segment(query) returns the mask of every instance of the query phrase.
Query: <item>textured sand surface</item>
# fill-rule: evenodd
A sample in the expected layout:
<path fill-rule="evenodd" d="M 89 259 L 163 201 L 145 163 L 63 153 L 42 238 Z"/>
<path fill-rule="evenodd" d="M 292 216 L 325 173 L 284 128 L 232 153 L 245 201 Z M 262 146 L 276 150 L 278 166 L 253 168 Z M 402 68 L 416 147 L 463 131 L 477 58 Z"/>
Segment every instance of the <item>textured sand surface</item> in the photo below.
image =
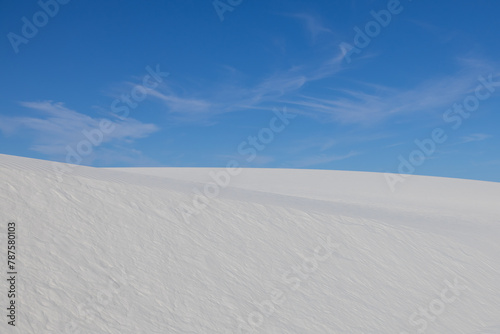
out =
<path fill-rule="evenodd" d="M 228 186 L 218 186 L 218 194 L 212 198 L 200 197 L 213 173 L 224 173 L 224 169 L 157 168 L 133 169 L 100 169 L 85 167 L 71 167 L 44 161 L 0 155 L 0 252 L 2 260 L 0 291 L 3 312 L 0 333 L 356 333 L 485 333 L 500 333 L 500 184 L 442 178 L 412 177 L 396 192 L 389 191 L 382 174 L 328 171 L 246 169 L 231 177 Z M 16 327 L 8 326 L 7 224 L 10 220 L 16 222 Z"/>

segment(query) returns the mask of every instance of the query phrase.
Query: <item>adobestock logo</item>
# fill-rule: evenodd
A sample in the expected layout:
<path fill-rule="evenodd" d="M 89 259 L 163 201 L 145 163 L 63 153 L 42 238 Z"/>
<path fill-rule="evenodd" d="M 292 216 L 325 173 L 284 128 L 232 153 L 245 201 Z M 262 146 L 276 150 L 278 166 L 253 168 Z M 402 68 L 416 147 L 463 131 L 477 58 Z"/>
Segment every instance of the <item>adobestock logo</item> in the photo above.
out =
<path fill-rule="evenodd" d="M 441 144 L 442 146 L 449 138 L 448 133 L 451 131 L 438 127 L 432 130 L 427 138 L 413 140 L 416 148 L 409 153 L 405 158 L 402 154 L 398 156 L 399 163 L 397 169 L 398 173 L 383 173 L 387 183 L 392 193 L 396 191 L 396 186 L 401 183 L 404 183 L 406 179 L 414 174 L 418 167 L 422 166 L 425 162 L 435 154 Z M 461 127 L 464 121 L 470 118 L 479 108 L 481 103 L 489 99 L 500 85 L 500 81 L 494 81 L 493 73 L 486 77 L 482 76 L 478 76 L 479 85 L 477 85 L 473 92 L 465 97 L 461 103 L 455 103 L 442 114 L 442 118 L 445 123 L 451 124 L 451 129 L 455 131 Z"/>
<path fill-rule="evenodd" d="M 228 187 L 234 177 L 240 174 L 244 163 L 252 163 L 258 157 L 259 153 L 266 149 L 275 139 L 277 135 L 286 129 L 286 128 L 297 115 L 292 113 L 288 112 L 286 106 L 281 109 L 283 110 L 273 109 L 274 116 L 269 120 L 267 127 L 262 127 L 255 136 L 250 135 L 238 145 L 237 151 L 241 160 L 231 160 L 226 164 L 226 168 L 216 173 L 211 171 L 209 175 L 213 182 L 206 183 L 201 190 L 195 187 L 193 190 L 194 195 L 190 204 L 183 204 L 180 208 L 182 217 L 186 224 L 191 224 L 190 218 L 199 214 L 201 211 L 206 209 L 214 198 L 218 197 L 222 190 Z"/>
<path fill-rule="evenodd" d="M 19 46 L 22 44 L 28 44 L 29 40 L 34 38 L 39 33 L 39 29 L 47 25 L 51 18 L 54 18 L 58 13 L 61 5 L 69 4 L 70 0 L 41 0 L 36 3 L 42 10 L 35 12 L 30 20 L 25 15 L 21 19 L 23 24 L 21 28 L 21 35 L 11 32 L 6 35 L 15 53 L 19 53 Z"/>
<path fill-rule="evenodd" d="M 214 0 L 212 4 L 213 4 L 215 10 L 221 22 L 224 21 L 224 15 L 227 11 L 231 12 L 244 1 L 242 0 L 228 0 L 224 1 L 220 0 Z"/>
<path fill-rule="evenodd" d="M 398 15 L 405 9 L 399 0 L 389 0 L 386 5 L 386 8 L 378 11 L 371 10 L 370 15 L 374 18 L 364 25 L 364 30 L 356 26 L 353 29 L 356 34 L 353 39 L 353 44 L 342 42 L 339 46 L 344 58 L 348 64 L 352 62 L 352 54 L 361 54 L 362 50 L 369 46 L 372 40 L 378 36 L 382 32 L 382 28 L 387 28 L 392 21 L 393 16 Z M 407 0 L 411 2 L 413 0 Z"/>
<path fill-rule="evenodd" d="M 319 245 L 310 252 L 310 256 L 300 253 L 296 253 L 302 260 L 300 264 L 292 267 L 281 275 L 281 286 L 271 289 L 268 299 L 258 302 L 253 303 L 254 309 L 245 319 L 240 316 L 235 320 L 238 324 L 236 334 L 243 334 L 256 333 L 266 322 L 273 314 L 278 312 L 280 307 L 283 307 L 288 298 L 301 288 L 305 282 L 311 278 L 320 268 L 320 264 L 324 263 L 331 258 L 333 254 L 339 254 L 340 244 L 332 242 L 331 236 L 327 235 L 318 238 Z"/>
<path fill-rule="evenodd" d="M 453 281 L 445 280 L 444 282 L 446 287 L 439 292 L 438 296 L 430 301 L 426 307 L 419 307 L 418 312 L 414 312 L 408 319 L 408 323 L 413 327 L 416 327 L 416 332 L 421 333 L 425 333 L 431 324 L 437 321 L 438 318 L 445 312 L 447 307 L 456 301 L 462 294 L 462 292 L 469 290 L 467 286 L 461 283 L 468 283 L 464 278 L 455 277 Z M 411 334 L 407 331 L 403 331 L 398 334 Z"/>
<path fill-rule="evenodd" d="M 59 182 L 63 181 L 62 177 L 65 173 L 69 173 L 75 167 L 81 164 L 85 157 L 89 156 L 93 153 L 94 149 L 107 141 L 113 139 L 112 135 L 121 124 L 120 122 L 115 122 L 105 118 L 100 120 L 96 128 L 88 129 L 83 129 L 81 132 L 83 138 L 76 144 L 69 144 L 65 146 L 66 152 L 65 163 L 53 163 L 53 167 L 56 177 Z M 156 89 L 170 73 L 160 71 L 160 65 L 156 65 L 155 69 L 149 66 L 146 67 L 147 74 L 142 78 L 142 83 L 134 86 L 129 93 L 124 94 L 112 101 L 110 108 L 115 117 L 122 121 L 126 121 L 132 110 L 138 107 L 140 102 L 144 101 L 152 91 Z"/>

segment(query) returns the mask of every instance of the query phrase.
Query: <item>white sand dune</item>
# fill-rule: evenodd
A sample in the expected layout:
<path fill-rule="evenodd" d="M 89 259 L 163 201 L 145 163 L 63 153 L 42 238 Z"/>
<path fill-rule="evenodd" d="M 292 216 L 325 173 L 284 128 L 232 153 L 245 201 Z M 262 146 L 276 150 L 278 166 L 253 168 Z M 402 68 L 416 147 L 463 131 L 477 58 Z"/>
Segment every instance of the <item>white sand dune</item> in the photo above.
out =
<path fill-rule="evenodd" d="M 212 198 L 201 196 L 213 173 L 224 173 L 225 169 L 185 168 L 164 168 L 102 169 L 59 164 L 39 160 L 0 155 L 0 244 L 3 267 L 0 288 L 3 316 L 0 333 L 201 333 L 451 333 L 500 333 L 500 183 L 412 176 L 394 193 L 390 191 L 382 174 L 353 172 L 267 169 L 244 169 Z M 10 220 L 16 222 L 16 285 L 16 327 L 7 324 L 7 224 Z"/>

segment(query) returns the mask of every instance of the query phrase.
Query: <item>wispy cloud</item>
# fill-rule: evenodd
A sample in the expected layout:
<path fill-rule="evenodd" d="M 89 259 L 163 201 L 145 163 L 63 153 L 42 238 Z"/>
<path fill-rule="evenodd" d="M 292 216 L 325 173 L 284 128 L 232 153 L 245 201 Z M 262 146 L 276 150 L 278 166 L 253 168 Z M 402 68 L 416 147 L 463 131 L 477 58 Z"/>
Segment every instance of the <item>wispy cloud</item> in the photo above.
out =
<path fill-rule="evenodd" d="M 272 103 L 276 104 L 298 92 L 307 84 L 333 75 L 341 70 L 341 54 L 334 57 L 329 57 L 320 63 L 296 66 L 291 67 L 285 70 L 280 70 L 268 75 L 253 85 L 245 85 L 240 82 L 216 82 L 202 91 L 190 92 L 185 89 L 182 93 L 176 92 L 166 84 L 149 94 L 156 99 L 167 107 L 168 112 L 173 114 L 178 118 L 185 121 L 204 121 L 215 115 L 249 109 L 269 109 L 268 105 Z"/>
<path fill-rule="evenodd" d="M 361 154 L 360 152 L 352 151 L 347 154 L 343 155 L 327 154 L 323 154 L 308 156 L 299 159 L 291 162 L 292 167 L 299 168 L 309 167 L 327 163 L 344 160 Z"/>
<path fill-rule="evenodd" d="M 301 154 L 305 151 L 311 152 L 312 151 L 319 152 L 323 152 L 328 150 L 338 144 L 340 139 L 339 138 L 335 138 L 328 136 L 313 136 L 297 140 L 288 148 L 289 152 L 294 155 Z"/>
<path fill-rule="evenodd" d="M 325 25 L 319 17 L 311 14 L 305 13 L 297 13 L 293 14 L 287 14 L 285 15 L 296 19 L 300 21 L 304 26 L 310 37 L 313 42 L 315 42 L 318 36 L 323 33 L 332 34 L 332 30 L 326 27 Z"/>
<path fill-rule="evenodd" d="M 463 38 L 463 35 L 461 35 L 456 31 L 450 31 L 433 24 L 429 22 L 413 19 L 408 18 L 406 20 L 418 26 L 422 29 L 429 33 L 429 36 L 433 38 L 438 38 L 441 42 L 445 43 L 450 41 L 455 38 Z"/>
<path fill-rule="evenodd" d="M 476 133 L 478 134 L 470 134 L 472 135 L 462 137 L 460 141 L 457 143 L 455 144 L 461 144 L 473 142 L 482 141 L 494 137 L 491 135 L 480 133 Z"/>
<path fill-rule="evenodd" d="M 400 146 L 406 144 L 405 142 L 399 142 L 391 144 L 385 146 L 385 148 L 390 148 Z"/>
<path fill-rule="evenodd" d="M 149 157 L 145 156 L 143 152 L 139 150 L 131 148 L 126 145 L 116 144 L 111 148 L 105 147 L 101 147 L 92 158 L 92 163 L 98 163 L 104 166 L 117 166 L 121 164 L 125 164 L 129 166 L 140 167 L 158 167 L 164 165 L 156 160 Z"/>
<path fill-rule="evenodd" d="M 269 109 L 269 105 L 284 104 L 289 105 L 294 112 L 313 117 L 324 122 L 356 123 L 364 125 L 371 124 L 386 120 L 390 117 L 415 113 L 440 114 L 471 92 L 478 85 L 478 76 L 500 73 L 497 65 L 472 57 L 456 58 L 456 71 L 447 75 L 435 76 L 411 87 L 401 88 L 382 84 L 344 79 L 346 84 L 341 87 L 337 84 L 329 86 L 330 93 L 326 92 L 328 79 L 343 71 L 349 70 L 342 64 L 342 54 L 338 51 L 318 62 L 311 61 L 280 70 L 266 76 L 252 85 L 243 84 L 244 80 L 236 69 L 228 67 L 232 73 L 236 72 L 237 81 L 214 82 L 202 89 L 185 87 L 180 91 L 167 85 L 180 85 L 173 83 L 166 84 L 151 93 L 151 97 L 164 104 L 173 117 L 186 122 L 201 122 L 212 125 L 213 116 L 250 109 Z M 314 84 L 318 84 L 322 80 L 321 89 L 315 92 L 309 88 Z"/>
<path fill-rule="evenodd" d="M 12 135 L 24 131 L 28 131 L 34 138 L 35 143 L 31 147 L 32 150 L 49 155 L 59 155 L 66 154 L 66 145 L 75 145 L 79 142 L 86 139 L 82 131 L 91 131 L 100 128 L 101 119 L 93 118 L 84 114 L 68 108 L 62 102 L 43 101 L 41 102 L 21 102 L 20 104 L 25 107 L 42 113 L 39 117 L 8 117 L 2 116 L 0 130 L 7 135 Z M 131 118 L 121 121 L 110 121 L 112 126 L 114 126 L 114 130 L 104 135 L 102 141 L 104 143 L 117 143 L 121 142 L 128 143 L 132 142 L 137 139 L 145 137 L 160 129 L 154 124 L 146 124 Z"/>
<path fill-rule="evenodd" d="M 242 166 L 246 168 L 257 167 L 262 167 L 275 161 L 276 161 L 276 158 L 272 156 L 268 155 L 264 155 L 260 154 L 255 157 L 252 161 L 248 162 L 246 160 L 243 156 L 235 154 L 232 154 L 228 155 L 217 155 L 217 157 L 225 166 L 227 163 L 227 161 L 233 160 L 238 161 L 241 165 Z"/>
<path fill-rule="evenodd" d="M 298 108 L 313 114 L 319 114 L 331 120 L 346 123 L 367 123 L 380 121 L 390 116 L 414 112 L 434 112 L 438 110 L 442 112 L 444 108 L 448 108 L 473 90 L 478 85 L 477 76 L 496 71 L 485 64 L 472 59 L 460 59 L 461 67 L 457 74 L 434 78 L 426 81 L 412 88 L 403 89 L 371 84 L 361 84 L 358 89 L 332 89 L 331 97 L 322 97 L 307 95 L 300 95 L 286 102 L 294 105 Z"/>

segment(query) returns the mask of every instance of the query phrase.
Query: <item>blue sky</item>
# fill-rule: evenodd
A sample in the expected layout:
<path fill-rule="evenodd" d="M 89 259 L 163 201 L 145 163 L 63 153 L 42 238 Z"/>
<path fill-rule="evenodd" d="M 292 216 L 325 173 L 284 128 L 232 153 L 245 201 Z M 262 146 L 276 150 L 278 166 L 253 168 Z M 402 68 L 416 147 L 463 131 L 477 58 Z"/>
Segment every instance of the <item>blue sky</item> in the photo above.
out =
<path fill-rule="evenodd" d="M 440 128 L 447 139 L 424 154 L 425 160 L 413 165 L 415 174 L 500 181 L 500 139 L 498 135 L 500 95 L 499 1 L 436 1 L 421 0 L 359 1 L 226 1 L 176 0 L 160 2 L 122 1 L 43 1 L 3 1 L 0 15 L 1 57 L 0 153 L 66 162 L 70 148 L 78 153 L 78 145 L 87 139 L 84 133 L 102 132 L 78 163 L 93 166 L 133 166 L 224 167 L 232 158 L 247 167 L 331 169 L 398 173 L 402 158 L 408 161 L 418 147 L 414 140 L 431 140 L 433 131 Z M 259 135 L 284 108 L 294 118 L 250 159 L 242 151 L 250 146 L 248 137 Z M 117 113 L 117 108 L 127 106 L 122 97 L 133 93 L 145 92 L 141 98 L 129 100 L 127 115 Z M 459 114 L 449 109 L 468 101 L 470 111 Z M 103 119 L 112 131 L 99 131 Z M 144 88 L 144 80 L 155 88 Z M 474 97 L 478 90 L 482 100 Z"/>

